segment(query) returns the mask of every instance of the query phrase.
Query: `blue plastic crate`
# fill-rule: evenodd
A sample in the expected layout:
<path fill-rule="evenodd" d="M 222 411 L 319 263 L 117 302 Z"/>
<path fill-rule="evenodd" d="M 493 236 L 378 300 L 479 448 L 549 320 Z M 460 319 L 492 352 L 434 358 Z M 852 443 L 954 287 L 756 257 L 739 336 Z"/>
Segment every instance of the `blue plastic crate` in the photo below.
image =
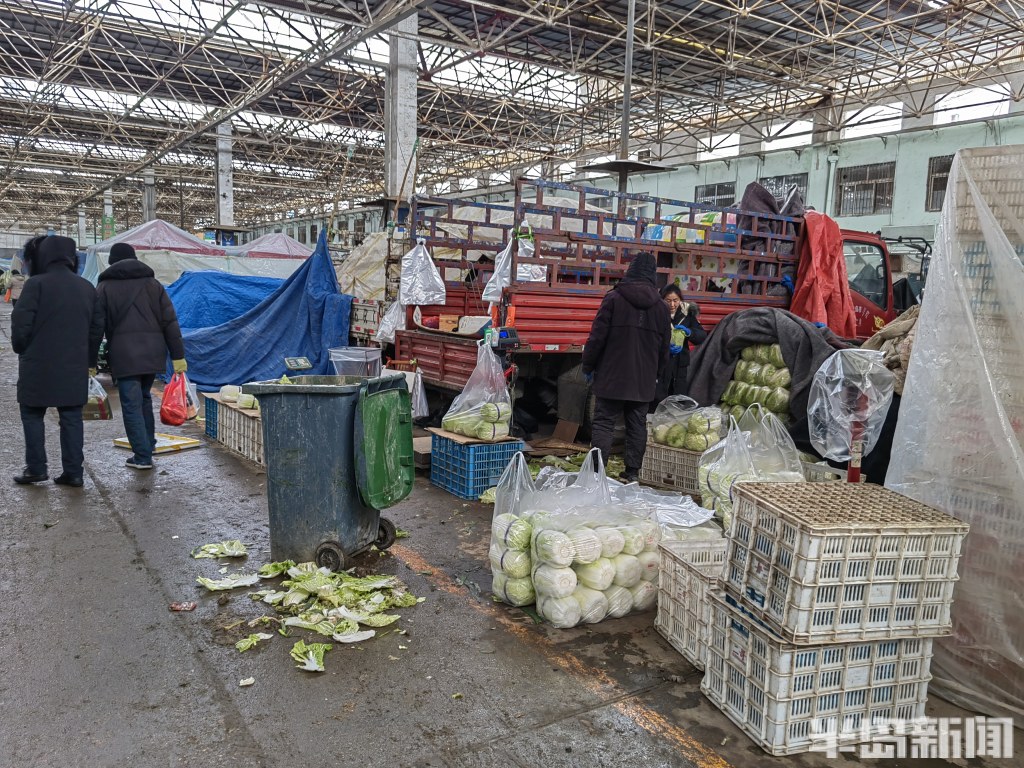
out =
<path fill-rule="evenodd" d="M 521 440 L 465 445 L 436 434 L 432 436 L 431 470 L 430 480 L 433 484 L 463 499 L 478 499 L 483 492 L 496 484 L 508 463 L 525 446 Z"/>
<path fill-rule="evenodd" d="M 217 439 L 217 424 L 218 402 L 214 399 L 204 395 L 205 407 L 205 434 L 213 439 Z"/>

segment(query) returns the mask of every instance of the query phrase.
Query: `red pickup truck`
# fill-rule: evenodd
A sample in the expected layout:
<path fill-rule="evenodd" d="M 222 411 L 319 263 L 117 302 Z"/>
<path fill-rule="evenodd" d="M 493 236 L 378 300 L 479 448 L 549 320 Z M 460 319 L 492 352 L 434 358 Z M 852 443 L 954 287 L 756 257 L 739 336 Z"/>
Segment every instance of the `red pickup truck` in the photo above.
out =
<path fill-rule="evenodd" d="M 475 339 L 423 328 L 423 319 L 443 315 L 492 315 L 494 325 L 515 328 L 521 345 L 510 353 L 521 374 L 554 377 L 577 362 L 604 294 L 623 275 L 633 254 L 642 250 L 656 253 L 661 281 L 679 283 L 687 300 L 699 304 L 702 324 L 709 329 L 728 313 L 756 306 L 789 307 L 789 292 L 779 289 L 786 275 L 795 276 L 803 235 L 802 219 L 549 182 L 522 179 L 517 182 L 515 205 L 491 205 L 436 198 L 416 200 L 411 218 L 416 237 L 423 237 L 441 269 L 475 270 L 473 281 L 447 282 L 446 305 L 420 307 L 420 327 L 411 323 L 396 335 L 396 355 L 402 359 L 416 359 L 428 384 L 451 390 L 461 390 L 475 363 Z M 843 230 L 844 250 L 857 317 L 857 337 L 863 341 L 895 317 L 890 258 L 884 242 L 874 234 Z M 513 250 L 512 283 L 504 290 L 501 304 L 490 311 L 480 295 L 493 267 L 476 264 L 480 252 L 495 258 L 526 220 L 530 225 L 529 249 L 519 239 Z M 518 279 L 525 269 L 533 279 Z"/>

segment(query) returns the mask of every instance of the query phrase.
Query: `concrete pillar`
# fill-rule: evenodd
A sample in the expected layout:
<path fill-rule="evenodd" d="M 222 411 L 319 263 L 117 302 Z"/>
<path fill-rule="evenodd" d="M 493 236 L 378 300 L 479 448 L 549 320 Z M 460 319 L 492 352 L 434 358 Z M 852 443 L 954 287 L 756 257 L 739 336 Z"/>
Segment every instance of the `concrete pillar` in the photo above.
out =
<path fill-rule="evenodd" d="M 1008 75 L 1006 79 L 1010 87 L 1010 93 L 1009 114 L 1019 114 L 1024 112 L 1024 72 L 1013 72 Z"/>
<path fill-rule="evenodd" d="M 417 67 L 415 35 L 418 29 L 418 20 L 415 14 L 393 26 L 390 41 L 390 55 L 386 81 L 385 104 L 385 193 L 388 198 L 407 200 L 413 195 L 415 172 L 413 155 L 417 137 Z"/>
<path fill-rule="evenodd" d="M 229 119 L 217 125 L 216 155 L 215 159 L 216 179 L 217 213 L 217 224 L 222 227 L 230 227 L 235 225 L 233 209 L 232 131 L 232 125 Z"/>
<path fill-rule="evenodd" d="M 81 248 L 85 247 L 87 236 L 87 222 L 85 209 L 80 207 L 77 212 L 77 228 L 78 232 L 77 239 L 79 247 Z"/>
<path fill-rule="evenodd" d="M 155 174 L 152 169 L 146 169 L 143 173 L 143 185 L 142 208 L 143 221 L 146 222 L 156 219 L 156 203 Z"/>
<path fill-rule="evenodd" d="M 838 128 L 842 117 L 838 110 L 830 101 L 817 107 L 813 113 L 812 141 L 814 144 L 835 142 L 839 140 L 840 134 Z"/>
<path fill-rule="evenodd" d="M 115 235 L 115 226 L 113 206 L 112 190 L 106 189 L 103 194 L 102 240 L 105 240 Z"/>

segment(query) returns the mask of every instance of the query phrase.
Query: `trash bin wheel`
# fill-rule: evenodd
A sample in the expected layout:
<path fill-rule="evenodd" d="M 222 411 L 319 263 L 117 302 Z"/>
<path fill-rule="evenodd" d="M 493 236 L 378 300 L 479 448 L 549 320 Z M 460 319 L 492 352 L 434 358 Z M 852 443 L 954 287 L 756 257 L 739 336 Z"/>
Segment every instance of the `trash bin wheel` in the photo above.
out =
<path fill-rule="evenodd" d="M 339 572 L 345 570 L 347 566 L 347 556 L 339 543 L 332 541 L 325 541 L 318 546 L 315 553 L 315 561 L 317 566 L 325 567 L 334 572 Z"/>
<path fill-rule="evenodd" d="M 397 536 L 397 531 L 395 525 L 388 519 L 381 517 L 379 523 L 378 535 L 374 545 L 380 550 L 385 550 L 391 547 L 395 543 Z"/>

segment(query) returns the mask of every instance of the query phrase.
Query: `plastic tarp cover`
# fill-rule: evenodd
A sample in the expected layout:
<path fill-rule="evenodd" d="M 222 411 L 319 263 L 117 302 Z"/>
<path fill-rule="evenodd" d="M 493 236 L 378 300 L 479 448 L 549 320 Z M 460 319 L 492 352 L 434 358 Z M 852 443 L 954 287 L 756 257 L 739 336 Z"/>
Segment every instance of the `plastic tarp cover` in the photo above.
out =
<path fill-rule="evenodd" d="M 183 331 L 205 328 L 220 325 L 244 314 L 259 304 L 283 285 L 284 279 L 225 274 L 217 271 L 186 272 L 166 290 L 174 305 L 179 323 Z"/>
<path fill-rule="evenodd" d="M 360 299 L 381 301 L 385 299 L 385 285 L 386 263 L 388 255 L 388 240 L 385 232 L 370 233 L 361 245 L 352 250 L 336 270 L 339 286 L 342 292 Z"/>
<path fill-rule="evenodd" d="M 932 691 L 962 707 L 990 715 L 1024 717 L 1024 530 L 1024 267 L 1020 258 L 1024 244 L 1024 146 L 960 150 L 952 165 L 909 366 L 886 484 L 890 488 L 953 515 L 971 526 L 961 557 L 953 611 L 953 636 L 936 638 Z"/>
<path fill-rule="evenodd" d="M 798 265 L 795 290 L 791 301 L 790 312 L 809 321 L 823 323 L 839 336 L 845 338 L 854 338 L 856 334 L 856 320 L 853 301 L 850 291 L 842 237 L 838 224 L 828 216 L 814 212 L 806 212 L 804 221 L 805 235 Z"/>
<path fill-rule="evenodd" d="M 287 258 L 304 259 L 309 257 L 312 252 L 310 248 L 284 233 L 269 233 L 240 246 L 225 247 L 223 250 L 230 256 L 243 256 L 249 258 Z"/>
<path fill-rule="evenodd" d="M 338 293 L 337 280 L 327 247 L 325 234 L 321 233 L 316 250 L 276 292 L 244 314 L 218 326 L 183 333 L 190 378 L 200 391 L 213 391 L 227 384 L 240 384 L 279 378 L 285 371 L 284 357 L 307 357 L 313 368 L 302 373 L 310 375 L 334 375 L 329 348 L 347 345 L 352 297 Z"/>
<path fill-rule="evenodd" d="M 183 253 L 167 250 L 137 250 L 137 258 L 153 269 L 157 280 L 166 285 L 172 284 L 184 273 L 195 271 L 217 271 L 222 273 L 266 277 L 287 278 L 303 263 L 301 259 L 283 258 L 273 258 L 269 259 L 218 255 L 207 255 Z M 93 253 L 89 252 L 83 276 L 95 284 L 100 273 L 108 267 L 107 253 Z"/>
<path fill-rule="evenodd" d="M 109 253 L 111 246 L 117 243 L 128 243 L 138 250 L 171 250 L 182 253 L 213 255 L 224 255 L 224 249 L 216 245 L 205 241 L 163 220 L 154 219 L 88 247 L 87 253 Z"/>

